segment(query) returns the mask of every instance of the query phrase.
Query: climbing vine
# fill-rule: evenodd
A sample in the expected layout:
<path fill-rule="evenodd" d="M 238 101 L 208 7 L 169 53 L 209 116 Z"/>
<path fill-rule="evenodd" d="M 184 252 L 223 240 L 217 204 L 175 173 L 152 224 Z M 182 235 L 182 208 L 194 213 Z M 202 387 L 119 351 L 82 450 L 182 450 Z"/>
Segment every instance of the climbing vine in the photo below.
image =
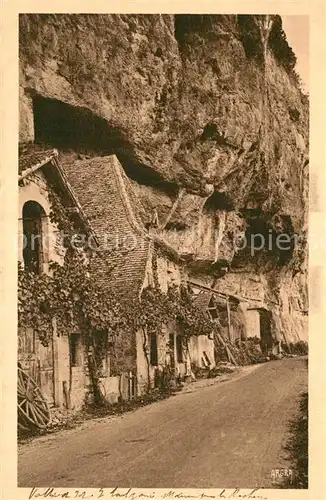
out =
<path fill-rule="evenodd" d="M 19 325 L 33 327 L 43 345 L 48 345 L 52 338 L 52 322 L 55 317 L 60 334 L 76 332 L 83 334 L 86 349 L 95 345 L 94 338 L 98 332 L 104 332 L 112 338 L 131 331 L 135 332 L 139 329 L 147 333 L 162 334 L 162 326 L 172 321 L 181 326 L 185 343 L 192 335 L 211 334 L 214 325 L 205 312 L 195 307 L 190 294 L 185 287 L 171 287 L 166 294 L 156 287 L 151 286 L 144 289 L 140 297 L 123 303 L 118 302 L 113 295 L 101 290 L 89 273 L 82 257 L 68 249 L 64 265 L 51 264 L 51 275 L 42 274 L 38 275 L 24 271 L 19 266 L 19 285 L 18 308 Z M 98 377 L 95 360 L 106 357 L 107 344 L 103 343 L 96 346 L 104 351 L 95 353 L 95 359 L 89 359 L 89 371 L 94 394 L 97 402 L 102 402 L 98 384 Z"/>
<path fill-rule="evenodd" d="M 132 310 L 134 328 L 142 327 L 151 333 L 162 334 L 162 325 L 174 321 L 182 327 L 184 336 L 188 338 L 194 335 L 209 335 L 213 330 L 214 324 L 206 313 L 202 310 L 196 307 L 193 303 L 191 295 L 185 286 L 171 286 L 166 293 L 162 292 L 158 287 L 150 286 L 143 290 L 140 299 L 133 303 Z"/>
<path fill-rule="evenodd" d="M 162 292 L 158 284 L 157 269 L 153 260 L 154 285 L 144 289 L 141 295 L 127 301 L 118 300 L 112 292 L 100 286 L 91 271 L 92 254 L 83 248 L 78 249 L 66 244 L 63 266 L 55 262 L 49 263 L 49 273 L 38 274 L 24 270 L 19 264 L 18 277 L 19 286 L 18 301 L 18 321 L 20 327 L 32 327 L 43 345 L 49 345 L 53 335 L 53 321 L 55 317 L 58 333 L 62 335 L 77 332 L 83 335 L 86 350 L 92 347 L 103 351 L 108 349 L 108 343 L 97 343 L 93 340 L 98 333 L 104 333 L 112 339 L 131 331 L 135 332 L 140 329 L 147 333 L 161 334 L 163 325 L 173 321 L 180 325 L 185 339 L 193 335 L 210 334 L 213 329 L 213 323 L 205 312 L 195 307 L 189 290 L 185 287 L 170 287 L 166 293 Z M 75 223 L 68 217 L 59 197 L 51 188 L 49 196 L 52 208 L 50 219 L 67 235 L 72 235 L 76 230 Z M 96 366 L 89 361 L 89 368 L 95 394 L 97 386 Z M 107 352 L 96 352 L 93 361 L 105 356 Z"/>
<path fill-rule="evenodd" d="M 63 331 L 75 331 L 86 333 L 103 330 L 110 332 L 119 328 L 121 315 L 119 304 L 113 297 L 104 293 L 96 284 L 89 274 L 88 264 L 85 263 L 83 256 L 68 248 L 63 266 L 56 263 L 50 263 L 50 274 L 37 274 L 25 271 L 19 266 L 18 322 L 20 326 L 31 326 L 35 329 L 42 344 L 48 345 L 52 335 L 52 318 L 56 318 L 58 328 Z"/>
<path fill-rule="evenodd" d="M 150 286 L 144 289 L 140 297 L 126 302 L 118 302 L 113 295 L 101 290 L 89 273 L 88 267 L 82 256 L 68 248 L 63 266 L 56 263 L 50 264 L 51 275 L 43 274 L 39 275 L 24 271 L 19 265 L 19 282 L 18 311 L 19 325 L 32 326 L 36 331 L 40 340 L 44 345 L 48 345 L 52 335 L 52 318 L 56 317 L 58 327 L 63 331 L 77 331 L 89 334 L 98 331 L 105 331 L 113 336 L 122 334 L 125 329 L 135 329 L 142 327 L 151 332 L 160 334 L 162 330 L 162 324 L 171 321 L 175 321 L 182 326 L 186 337 L 211 333 L 214 325 L 206 313 L 194 305 L 190 294 L 186 287 L 170 287 L 167 293 L 163 293 L 158 287 Z"/>

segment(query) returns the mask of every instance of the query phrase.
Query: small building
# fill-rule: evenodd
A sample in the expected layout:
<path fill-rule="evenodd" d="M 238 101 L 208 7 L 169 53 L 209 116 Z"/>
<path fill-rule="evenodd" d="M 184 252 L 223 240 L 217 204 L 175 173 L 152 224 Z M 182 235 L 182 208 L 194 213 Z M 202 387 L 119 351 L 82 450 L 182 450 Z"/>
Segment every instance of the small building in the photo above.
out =
<path fill-rule="evenodd" d="M 198 306 L 207 311 L 212 320 L 216 322 L 221 333 L 224 339 L 231 343 L 235 343 L 238 340 L 245 340 L 248 335 L 247 333 L 246 320 L 238 298 L 230 294 L 223 293 L 216 289 L 204 285 L 197 281 L 189 280 L 189 284 L 192 286 L 195 296 L 195 301 Z"/>
<path fill-rule="evenodd" d="M 64 266 L 66 249 L 63 235 L 52 215 L 60 207 L 64 214 L 79 231 L 92 236 L 93 231 L 58 162 L 58 152 L 54 150 L 44 150 L 33 146 L 21 145 L 19 155 L 19 208 L 18 216 L 19 236 L 18 253 L 20 265 L 23 273 L 33 273 L 29 276 L 51 275 L 51 262 Z M 78 408 L 83 404 L 87 387 L 87 378 L 84 359 L 85 355 L 82 339 L 78 332 L 62 331 L 54 314 L 49 335 L 50 341 L 45 344 L 39 337 L 36 326 L 31 324 L 22 312 L 18 332 L 18 363 L 39 385 L 50 406 L 69 406 Z M 37 283 L 30 293 L 38 294 Z"/>

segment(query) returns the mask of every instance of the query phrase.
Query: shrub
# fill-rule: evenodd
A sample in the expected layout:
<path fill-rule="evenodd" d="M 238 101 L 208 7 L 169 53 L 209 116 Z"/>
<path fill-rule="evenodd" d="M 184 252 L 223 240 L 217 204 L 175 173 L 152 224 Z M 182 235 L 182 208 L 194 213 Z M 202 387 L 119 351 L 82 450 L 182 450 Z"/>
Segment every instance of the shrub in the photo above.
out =
<path fill-rule="evenodd" d="M 300 409 L 299 414 L 296 419 L 293 420 L 290 425 L 290 434 L 285 446 L 285 448 L 293 465 L 294 473 L 294 478 L 288 479 L 284 482 L 286 483 L 280 487 L 294 489 L 308 489 L 308 392 L 301 395 Z"/>
<path fill-rule="evenodd" d="M 295 343 L 291 342 L 292 343 L 287 344 L 284 342 L 281 343 L 282 351 L 284 351 L 284 353 L 296 355 L 301 356 L 308 355 L 308 343 L 304 341 L 300 341 Z"/>
<path fill-rule="evenodd" d="M 276 59 L 286 70 L 291 71 L 294 69 L 297 59 L 291 47 L 290 47 L 286 38 L 286 35 L 282 27 L 282 20 L 280 15 L 276 15 L 270 33 L 268 41 L 268 45 L 274 55 Z"/>
<path fill-rule="evenodd" d="M 290 351 L 293 355 L 294 354 L 301 356 L 309 354 L 308 353 L 308 346 L 307 342 L 301 341 L 298 342 L 293 344 L 290 344 Z"/>
<path fill-rule="evenodd" d="M 247 57 L 256 59 L 259 63 L 263 61 L 264 49 L 259 28 L 255 20 L 254 16 L 250 15 L 238 15 L 237 19 L 239 30 L 239 36 L 244 48 Z"/>

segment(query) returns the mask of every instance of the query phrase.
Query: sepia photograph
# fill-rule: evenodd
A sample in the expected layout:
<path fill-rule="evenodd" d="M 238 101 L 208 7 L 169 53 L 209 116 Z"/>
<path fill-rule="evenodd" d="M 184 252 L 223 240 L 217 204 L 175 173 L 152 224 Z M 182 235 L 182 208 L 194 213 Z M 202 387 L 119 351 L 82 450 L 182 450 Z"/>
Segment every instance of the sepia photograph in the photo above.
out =
<path fill-rule="evenodd" d="M 56 498 L 55 488 L 122 488 L 117 497 L 134 500 L 130 489 L 222 488 L 219 498 L 244 497 L 240 489 L 248 489 L 247 498 L 263 498 L 264 489 L 308 489 L 308 336 L 309 94 L 309 16 L 272 14 L 186 14 L 20 13 L 19 18 L 19 97 L 18 192 L 17 388 L 17 432 L 18 488 L 30 488 L 29 498 Z M 91 498 L 77 494 L 63 498 Z"/>

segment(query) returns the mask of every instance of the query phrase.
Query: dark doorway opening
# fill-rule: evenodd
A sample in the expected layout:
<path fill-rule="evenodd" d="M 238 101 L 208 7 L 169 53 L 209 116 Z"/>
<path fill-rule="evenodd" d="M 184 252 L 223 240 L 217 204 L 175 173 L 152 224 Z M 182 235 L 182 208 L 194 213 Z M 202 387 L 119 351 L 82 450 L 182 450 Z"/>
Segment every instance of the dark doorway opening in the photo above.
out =
<path fill-rule="evenodd" d="M 171 367 L 174 368 L 175 366 L 175 352 L 174 354 L 175 339 L 174 334 L 170 334 L 169 337 L 169 345 L 170 359 Z"/>
<path fill-rule="evenodd" d="M 153 366 L 157 366 L 158 364 L 158 351 L 157 340 L 157 336 L 155 333 L 151 333 L 150 336 L 150 364 Z"/>
<path fill-rule="evenodd" d="M 176 343 L 177 361 L 178 363 L 182 363 L 183 361 L 183 339 L 182 335 L 177 335 L 176 338 Z"/>
<path fill-rule="evenodd" d="M 263 354 L 267 355 L 273 344 L 271 325 L 271 312 L 265 309 L 261 309 L 259 310 L 260 322 L 260 329 L 261 347 Z"/>
<path fill-rule="evenodd" d="M 23 233 L 24 237 L 23 248 L 24 269 L 39 274 L 42 272 L 43 256 L 43 244 L 42 240 L 43 234 L 42 227 L 42 223 L 46 216 L 45 212 L 41 205 L 34 201 L 27 201 L 23 207 Z"/>

